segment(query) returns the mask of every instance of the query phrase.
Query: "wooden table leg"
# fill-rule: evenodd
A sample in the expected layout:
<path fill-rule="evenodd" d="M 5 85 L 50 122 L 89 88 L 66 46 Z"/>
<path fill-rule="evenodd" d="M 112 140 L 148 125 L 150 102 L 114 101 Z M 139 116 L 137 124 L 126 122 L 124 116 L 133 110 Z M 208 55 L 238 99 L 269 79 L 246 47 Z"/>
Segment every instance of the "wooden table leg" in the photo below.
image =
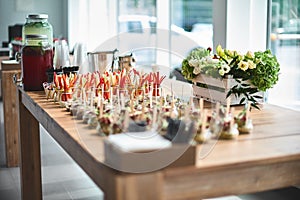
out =
<path fill-rule="evenodd" d="M 7 167 L 17 167 L 19 164 L 19 145 L 18 126 L 16 126 L 16 122 L 18 121 L 18 112 L 16 108 L 17 102 L 16 86 L 13 83 L 13 78 L 14 74 L 18 74 L 18 78 L 20 75 L 20 70 L 4 70 L 3 68 L 2 73 L 2 84 L 3 88 L 2 89 L 3 93 L 4 127 L 5 141 L 6 163 Z"/>
<path fill-rule="evenodd" d="M 19 112 L 19 128 L 20 150 L 20 167 L 21 189 L 22 200 L 35 200 L 42 199 L 42 193 L 41 170 L 40 142 L 39 123 L 31 113 L 27 109 L 22 102 L 22 92 L 18 90 Z"/>
<path fill-rule="evenodd" d="M 114 194 L 110 194 L 109 192 L 113 192 L 112 188 L 111 191 L 107 191 L 105 198 L 107 199 L 111 199 L 110 196 L 115 195 L 114 199 L 123 200 L 141 200 L 139 199 L 148 200 L 160 200 L 164 199 L 163 194 L 163 182 L 164 182 L 162 173 L 160 172 L 151 172 L 153 173 L 139 174 L 126 175 L 118 176 L 116 178 L 116 184 Z"/>

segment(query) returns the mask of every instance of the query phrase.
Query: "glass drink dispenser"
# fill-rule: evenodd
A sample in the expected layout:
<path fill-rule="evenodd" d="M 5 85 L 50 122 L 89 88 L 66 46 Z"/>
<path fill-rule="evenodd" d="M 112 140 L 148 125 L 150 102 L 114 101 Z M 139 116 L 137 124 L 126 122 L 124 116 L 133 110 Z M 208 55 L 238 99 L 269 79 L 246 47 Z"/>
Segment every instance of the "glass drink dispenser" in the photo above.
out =
<path fill-rule="evenodd" d="M 47 73 L 46 73 L 48 69 L 52 68 L 53 62 L 53 48 L 49 43 L 47 35 L 39 35 L 33 34 L 35 35 L 25 35 L 25 43 L 22 49 L 21 56 L 22 79 L 23 87 L 24 91 L 36 91 L 43 90 L 43 83 L 48 81 Z"/>
<path fill-rule="evenodd" d="M 46 14 L 28 14 L 26 18 L 26 22 L 23 27 L 22 29 L 22 33 L 23 43 L 24 45 L 25 41 L 26 35 L 32 35 L 34 34 L 45 35 L 48 37 L 48 41 L 51 46 L 53 47 L 53 29 L 52 25 L 48 22 L 48 15 Z"/>

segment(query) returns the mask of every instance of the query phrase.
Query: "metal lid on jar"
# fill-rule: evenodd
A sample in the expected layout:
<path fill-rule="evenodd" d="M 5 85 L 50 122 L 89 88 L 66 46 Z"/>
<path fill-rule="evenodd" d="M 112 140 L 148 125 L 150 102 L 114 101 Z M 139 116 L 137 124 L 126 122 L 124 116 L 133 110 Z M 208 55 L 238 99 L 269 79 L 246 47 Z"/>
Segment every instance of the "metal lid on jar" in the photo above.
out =
<path fill-rule="evenodd" d="M 28 16 L 27 14 L 27 19 L 48 19 L 48 15 L 46 14 L 29 14 Z"/>
<path fill-rule="evenodd" d="M 25 35 L 25 39 L 38 39 L 43 40 L 44 39 L 48 39 L 48 36 L 47 35 L 33 34 L 28 34 L 30 35 Z"/>

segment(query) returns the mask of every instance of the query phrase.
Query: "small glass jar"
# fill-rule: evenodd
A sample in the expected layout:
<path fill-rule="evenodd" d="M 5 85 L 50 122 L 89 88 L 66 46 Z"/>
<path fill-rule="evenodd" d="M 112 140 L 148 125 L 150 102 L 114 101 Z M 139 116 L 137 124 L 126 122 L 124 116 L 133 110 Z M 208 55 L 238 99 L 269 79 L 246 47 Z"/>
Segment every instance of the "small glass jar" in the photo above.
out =
<path fill-rule="evenodd" d="M 26 18 L 26 22 L 23 27 L 22 30 L 23 45 L 25 42 L 26 35 L 46 35 L 48 38 L 49 46 L 50 44 L 52 48 L 53 46 L 53 30 L 52 26 L 48 21 L 48 15 L 46 14 L 29 14 Z"/>
<path fill-rule="evenodd" d="M 38 91 L 43 90 L 43 83 L 48 81 L 47 71 L 52 68 L 53 62 L 53 48 L 49 44 L 47 35 L 25 35 L 25 43 L 23 47 L 21 53 L 21 59 L 22 77 L 23 87 L 25 91 Z"/>

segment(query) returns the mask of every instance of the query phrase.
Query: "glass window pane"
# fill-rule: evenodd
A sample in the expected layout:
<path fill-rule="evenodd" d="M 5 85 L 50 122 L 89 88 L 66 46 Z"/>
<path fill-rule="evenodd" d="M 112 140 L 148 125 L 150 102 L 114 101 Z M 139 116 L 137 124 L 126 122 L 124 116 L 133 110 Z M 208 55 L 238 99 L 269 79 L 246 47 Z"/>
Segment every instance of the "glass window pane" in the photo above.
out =
<path fill-rule="evenodd" d="M 136 60 L 136 66 L 150 65 L 156 62 L 156 52 L 154 48 L 150 48 L 155 44 L 156 22 L 156 0 L 119 0 L 118 24 L 119 42 L 120 55 L 133 53 Z"/>
<path fill-rule="evenodd" d="M 279 62 L 281 66 L 281 75 L 280 73 L 278 84 L 274 86 L 274 88 L 270 90 L 269 95 L 269 102 L 287 106 L 295 108 L 300 110 L 300 41 L 300 2 L 297 0 L 272 0 L 272 8 L 271 31 L 271 49 L 276 55 Z"/>
<path fill-rule="evenodd" d="M 173 50 L 181 49 L 178 55 L 171 54 L 171 63 L 172 67 L 171 76 L 173 76 L 180 80 L 184 80 L 179 73 L 182 60 L 193 48 L 200 47 L 206 48 L 213 47 L 213 0 L 173 0 L 171 10 L 171 26 L 172 34 L 171 45 Z"/>
<path fill-rule="evenodd" d="M 171 0 L 167 2 L 159 2 L 156 0 L 119 0 L 118 24 L 119 40 L 119 48 L 125 50 L 119 54 L 128 53 L 133 53 L 136 58 L 136 62 L 137 68 L 142 66 L 147 71 L 152 70 L 151 66 L 154 64 L 158 65 L 162 65 L 169 70 L 164 69 L 169 76 L 175 68 L 180 68 L 182 61 L 191 50 L 197 47 L 212 47 L 213 43 L 212 6 L 212 0 Z M 157 30 L 158 24 L 161 30 Z M 158 4 L 160 5 L 158 10 Z"/>

